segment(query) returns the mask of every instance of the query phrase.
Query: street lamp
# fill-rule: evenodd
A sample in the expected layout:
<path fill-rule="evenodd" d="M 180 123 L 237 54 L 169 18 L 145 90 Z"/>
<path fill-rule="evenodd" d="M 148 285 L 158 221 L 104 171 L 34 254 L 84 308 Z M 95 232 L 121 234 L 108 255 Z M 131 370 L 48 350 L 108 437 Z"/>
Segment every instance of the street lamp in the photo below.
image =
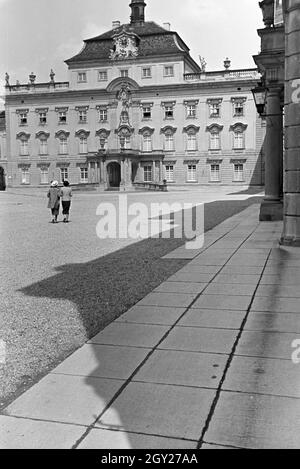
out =
<path fill-rule="evenodd" d="M 257 87 L 251 90 L 253 95 L 257 111 L 260 116 L 262 116 L 265 112 L 266 103 L 267 99 L 267 90 L 260 82 Z"/>

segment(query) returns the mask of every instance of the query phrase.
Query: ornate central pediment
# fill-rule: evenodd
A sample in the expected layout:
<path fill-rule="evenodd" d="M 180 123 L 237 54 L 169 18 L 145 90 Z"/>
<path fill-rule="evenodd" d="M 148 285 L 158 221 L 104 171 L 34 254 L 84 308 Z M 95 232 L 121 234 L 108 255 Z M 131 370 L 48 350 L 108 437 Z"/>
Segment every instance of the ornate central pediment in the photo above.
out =
<path fill-rule="evenodd" d="M 138 38 L 135 34 L 131 34 L 124 31 L 119 32 L 121 33 L 116 34 L 113 38 L 114 44 L 113 48 L 110 53 L 110 59 L 115 60 L 122 60 L 130 58 L 135 58 L 138 54 Z"/>

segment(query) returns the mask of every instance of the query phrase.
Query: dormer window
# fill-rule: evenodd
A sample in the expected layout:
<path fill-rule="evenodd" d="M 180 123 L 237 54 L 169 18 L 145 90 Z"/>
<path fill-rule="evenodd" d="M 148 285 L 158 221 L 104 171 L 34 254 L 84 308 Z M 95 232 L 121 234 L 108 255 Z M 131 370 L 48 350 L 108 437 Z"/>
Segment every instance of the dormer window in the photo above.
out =
<path fill-rule="evenodd" d="M 87 81 L 87 73 L 85 72 L 79 72 L 78 75 L 78 82 L 81 83 L 86 83 Z"/>
<path fill-rule="evenodd" d="M 151 78 L 151 67 L 144 67 L 146 68 L 142 68 L 142 78 Z"/>
<path fill-rule="evenodd" d="M 174 75 L 174 67 L 173 65 L 171 66 L 164 66 L 164 76 L 167 77 L 173 77 Z"/>
<path fill-rule="evenodd" d="M 98 76 L 98 80 L 101 81 L 107 81 L 108 79 L 108 75 L 107 70 L 103 70 L 105 71 L 99 71 Z"/>
<path fill-rule="evenodd" d="M 121 71 L 120 69 L 120 74 L 121 78 L 128 78 L 129 76 L 129 70 L 127 69 L 122 69 Z"/>

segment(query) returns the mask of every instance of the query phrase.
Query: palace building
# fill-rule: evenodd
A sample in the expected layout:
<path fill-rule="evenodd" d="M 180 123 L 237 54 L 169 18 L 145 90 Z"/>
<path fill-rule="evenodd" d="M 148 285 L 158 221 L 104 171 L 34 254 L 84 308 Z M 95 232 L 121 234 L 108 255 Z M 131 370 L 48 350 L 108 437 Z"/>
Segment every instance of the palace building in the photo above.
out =
<path fill-rule="evenodd" d="M 68 67 L 68 82 L 58 82 L 52 69 L 48 83 L 38 83 L 33 72 L 27 84 L 10 84 L 8 74 L 6 80 L 5 114 L 6 118 L 6 148 L 7 164 L 4 169 L 8 188 L 24 185 L 33 187 L 47 185 L 54 179 L 68 179 L 72 185 L 95 185 L 99 190 L 145 188 L 155 188 L 166 181 L 168 185 L 262 185 L 264 181 L 263 143 L 266 125 L 258 116 L 251 91 L 261 76 L 256 69 L 232 70 L 230 60 L 224 60 L 224 70 L 208 72 L 204 59 L 199 66 L 191 57 L 188 47 L 178 33 L 171 30 L 169 22 L 161 26 L 145 19 L 146 4 L 140 0 L 132 0 L 130 22 L 125 24 L 115 21 L 108 32 L 84 41 L 84 46 L 78 54 L 65 61 Z"/>

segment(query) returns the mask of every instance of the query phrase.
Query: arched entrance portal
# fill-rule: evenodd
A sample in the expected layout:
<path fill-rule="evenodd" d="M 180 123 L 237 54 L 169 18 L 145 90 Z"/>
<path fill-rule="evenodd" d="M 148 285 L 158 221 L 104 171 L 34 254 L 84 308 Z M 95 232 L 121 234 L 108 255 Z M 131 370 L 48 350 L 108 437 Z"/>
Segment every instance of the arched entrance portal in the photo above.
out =
<path fill-rule="evenodd" d="M 1 166 L 0 169 L 0 191 L 4 191 L 6 188 L 5 175 L 4 170 Z"/>
<path fill-rule="evenodd" d="M 107 167 L 108 183 L 109 188 L 116 188 L 120 187 L 121 177 L 121 169 L 120 164 L 116 162 L 111 162 L 113 163 L 109 163 Z"/>

